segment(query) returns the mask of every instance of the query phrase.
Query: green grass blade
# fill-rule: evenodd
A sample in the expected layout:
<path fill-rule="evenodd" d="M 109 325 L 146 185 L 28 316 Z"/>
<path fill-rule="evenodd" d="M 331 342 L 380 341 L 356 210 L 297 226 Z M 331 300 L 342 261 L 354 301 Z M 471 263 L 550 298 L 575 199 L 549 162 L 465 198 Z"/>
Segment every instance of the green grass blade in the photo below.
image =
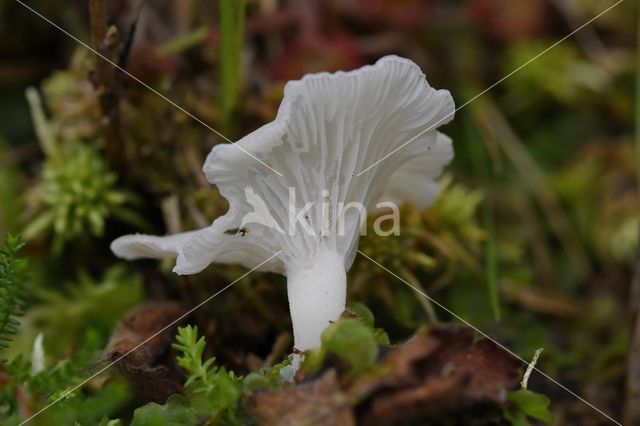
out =
<path fill-rule="evenodd" d="M 219 60 L 220 86 L 220 104 L 223 130 L 228 132 L 232 129 L 234 116 L 240 91 L 241 75 L 241 60 L 244 30 L 245 0 L 220 0 L 220 37 Z"/>
<path fill-rule="evenodd" d="M 486 280 L 489 299 L 490 304 L 495 320 L 499 322 L 501 315 L 499 297 L 497 252 L 495 230 L 492 205 L 490 195 L 486 189 L 488 188 L 490 179 L 489 159 L 485 149 L 485 145 L 470 116 L 466 116 L 465 119 L 464 131 L 469 148 L 472 167 L 480 185 L 485 191 L 485 198 L 482 209 L 483 213 L 483 224 L 487 234 L 487 239 L 485 245 L 485 266 Z"/>

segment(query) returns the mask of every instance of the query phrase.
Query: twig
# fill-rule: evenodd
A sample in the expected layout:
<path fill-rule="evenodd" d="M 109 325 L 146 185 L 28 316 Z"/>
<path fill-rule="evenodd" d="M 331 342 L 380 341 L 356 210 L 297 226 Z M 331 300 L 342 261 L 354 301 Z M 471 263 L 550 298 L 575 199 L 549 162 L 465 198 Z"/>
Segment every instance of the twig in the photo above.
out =
<path fill-rule="evenodd" d="M 133 18 L 128 25 L 128 30 L 126 34 L 122 43 L 122 47 L 120 52 L 118 56 L 118 65 L 123 68 L 126 68 L 129 59 L 129 55 L 132 47 L 137 30 L 137 27 L 141 12 L 144 4 L 144 0 L 139 0 L 134 10 Z"/>
<path fill-rule="evenodd" d="M 92 34 L 94 43 L 97 47 L 104 41 L 106 34 L 106 5 L 105 0 L 89 0 L 89 6 Z"/>
<path fill-rule="evenodd" d="M 179 207 L 178 197 L 174 194 L 162 200 L 162 211 L 165 224 L 167 231 L 172 234 L 181 232 L 183 231 L 182 224 Z"/>
<path fill-rule="evenodd" d="M 521 388 L 526 390 L 527 388 L 529 378 L 531 374 L 534 369 L 540 355 L 543 351 L 543 348 L 540 348 L 535 351 L 531 362 L 528 366 L 524 374 L 523 378 L 521 382 Z"/>
<path fill-rule="evenodd" d="M 198 227 L 202 228 L 206 227 L 210 225 L 210 221 L 206 217 L 199 209 L 191 196 L 185 196 L 185 205 L 189 214 Z"/>
<path fill-rule="evenodd" d="M 401 276 L 408 281 L 416 288 L 421 292 L 415 292 L 414 292 L 420 305 L 421 305 L 428 317 L 430 322 L 434 324 L 440 323 L 438 318 L 434 307 L 430 299 L 424 297 L 419 293 L 422 292 L 423 294 L 427 292 L 423 287 L 420 282 L 415 275 L 408 270 L 403 268 L 400 272 Z"/>
<path fill-rule="evenodd" d="M 270 367 L 274 365 L 288 350 L 292 342 L 292 335 L 288 332 L 283 332 L 278 335 L 272 347 L 271 353 L 267 357 L 264 362 L 264 367 Z"/>
<path fill-rule="evenodd" d="M 203 159 L 197 150 L 192 147 L 186 149 L 185 158 L 186 164 L 194 180 L 196 185 L 201 188 L 210 188 L 211 186 L 204 173 L 202 173 L 202 169 Z"/>
<path fill-rule="evenodd" d="M 106 142 L 106 152 L 109 163 L 113 165 L 118 163 L 122 145 L 122 139 L 120 129 L 120 119 L 116 86 L 116 69 L 108 62 L 97 56 L 92 80 L 98 96 L 103 117 L 102 126 Z M 93 42 L 97 52 L 112 61 L 117 59 L 118 35 L 115 26 L 107 29 L 106 10 L 105 0 L 89 0 L 90 19 Z"/>
<path fill-rule="evenodd" d="M 532 289 L 526 288 L 509 280 L 502 280 L 500 288 L 501 294 L 505 301 L 518 305 L 537 313 L 554 316 L 562 318 L 574 319 L 583 316 L 585 312 L 585 304 L 581 301 L 575 301 L 562 296 L 555 291 Z"/>

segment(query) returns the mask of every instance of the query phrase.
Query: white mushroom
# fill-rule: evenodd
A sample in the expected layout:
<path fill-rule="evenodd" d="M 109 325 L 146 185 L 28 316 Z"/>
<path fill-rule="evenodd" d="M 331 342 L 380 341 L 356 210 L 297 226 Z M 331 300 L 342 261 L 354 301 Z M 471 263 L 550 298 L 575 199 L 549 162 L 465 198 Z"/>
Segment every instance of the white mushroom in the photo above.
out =
<path fill-rule="evenodd" d="M 201 271 L 211 263 L 240 264 L 250 268 L 279 251 L 279 255 L 261 266 L 260 270 L 282 273 L 287 276 L 287 290 L 293 326 L 295 348 L 302 351 L 319 346 L 321 332 L 332 321 L 337 320 L 345 308 L 346 292 L 346 273 L 355 257 L 363 211 L 373 210 L 380 199 L 396 201 L 409 200 L 422 207 L 432 203 L 439 191 L 435 180 L 453 156 L 451 140 L 435 130 L 436 126 L 448 122 L 454 115 L 454 103 L 448 91 L 431 89 L 418 66 L 409 60 L 388 55 L 374 65 L 347 72 L 313 74 L 288 83 L 276 119 L 238 141 L 242 150 L 230 144 L 215 145 L 202 168 L 208 179 L 229 202 L 229 211 L 204 229 L 165 237 L 130 235 L 115 239 L 111 247 L 115 254 L 126 259 L 149 257 L 178 256 L 174 272 L 181 274 L 193 274 Z M 422 132 L 420 136 L 375 166 L 358 176 L 360 172 Z M 279 172 L 281 176 L 255 160 L 252 155 Z"/>

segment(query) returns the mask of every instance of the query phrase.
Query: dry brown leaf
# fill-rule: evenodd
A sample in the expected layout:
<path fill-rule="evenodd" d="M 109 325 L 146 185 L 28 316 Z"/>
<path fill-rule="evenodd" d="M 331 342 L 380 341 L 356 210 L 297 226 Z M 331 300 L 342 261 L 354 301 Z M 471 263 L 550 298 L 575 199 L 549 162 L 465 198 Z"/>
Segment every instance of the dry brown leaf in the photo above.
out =
<path fill-rule="evenodd" d="M 519 369 L 522 363 L 486 338 L 474 342 L 474 329 L 455 325 L 439 325 L 424 329 L 406 343 L 388 352 L 380 364 L 369 373 L 352 383 L 339 380 L 334 369 L 330 367 L 310 381 L 276 391 L 257 393 L 246 402 L 258 425 L 390 425 L 411 422 L 438 424 L 464 418 L 464 425 L 470 417 L 478 424 L 488 424 L 500 417 L 499 405 L 505 402 L 507 390 L 517 387 L 520 376 Z M 483 423 L 485 417 L 490 420 Z"/>
<path fill-rule="evenodd" d="M 505 401 L 506 391 L 517 385 L 521 363 L 489 340 L 483 339 L 474 343 L 474 332 L 471 328 L 456 326 L 434 326 L 422 331 L 407 343 L 392 351 L 382 363 L 383 373 L 375 372 L 355 383 L 349 391 L 350 395 L 361 401 L 357 408 L 359 424 L 375 425 L 390 424 L 404 421 L 445 417 L 454 412 L 460 412 L 479 404 L 498 405 Z"/>
<path fill-rule="evenodd" d="M 174 340 L 179 322 L 161 332 L 157 333 L 184 314 L 184 310 L 179 304 L 172 302 L 151 302 L 135 308 L 126 314 L 116 328 L 104 352 L 102 357 L 105 362 L 112 362 L 121 359 L 114 365 L 132 385 L 138 397 L 144 402 L 151 402 L 164 403 L 169 396 L 175 393 L 183 393 L 183 388 L 181 384 L 184 378 L 175 361 L 175 354 L 170 345 Z M 142 343 L 153 336 L 149 341 Z M 119 359 L 126 354 L 125 358 Z"/>
<path fill-rule="evenodd" d="M 338 384 L 335 371 L 329 369 L 323 376 L 313 381 L 275 391 L 262 391 L 251 396 L 247 402 L 250 411 L 259 426 L 295 426 L 300 425 L 347 426 L 356 425 L 348 397 L 343 393 Z"/>

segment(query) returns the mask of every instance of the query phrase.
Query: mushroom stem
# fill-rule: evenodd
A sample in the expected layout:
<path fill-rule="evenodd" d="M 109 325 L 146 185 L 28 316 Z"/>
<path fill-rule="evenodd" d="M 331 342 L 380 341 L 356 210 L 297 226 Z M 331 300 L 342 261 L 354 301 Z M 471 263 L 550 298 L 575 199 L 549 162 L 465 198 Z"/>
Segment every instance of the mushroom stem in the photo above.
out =
<path fill-rule="evenodd" d="M 287 285 L 290 310 L 293 325 L 294 343 L 294 348 L 299 351 L 303 351 L 320 346 L 321 342 L 320 338 L 323 331 L 331 322 L 338 320 L 345 308 L 346 298 L 346 274 L 343 255 L 323 247 L 313 258 L 301 265 L 289 268 L 287 272 Z"/>

